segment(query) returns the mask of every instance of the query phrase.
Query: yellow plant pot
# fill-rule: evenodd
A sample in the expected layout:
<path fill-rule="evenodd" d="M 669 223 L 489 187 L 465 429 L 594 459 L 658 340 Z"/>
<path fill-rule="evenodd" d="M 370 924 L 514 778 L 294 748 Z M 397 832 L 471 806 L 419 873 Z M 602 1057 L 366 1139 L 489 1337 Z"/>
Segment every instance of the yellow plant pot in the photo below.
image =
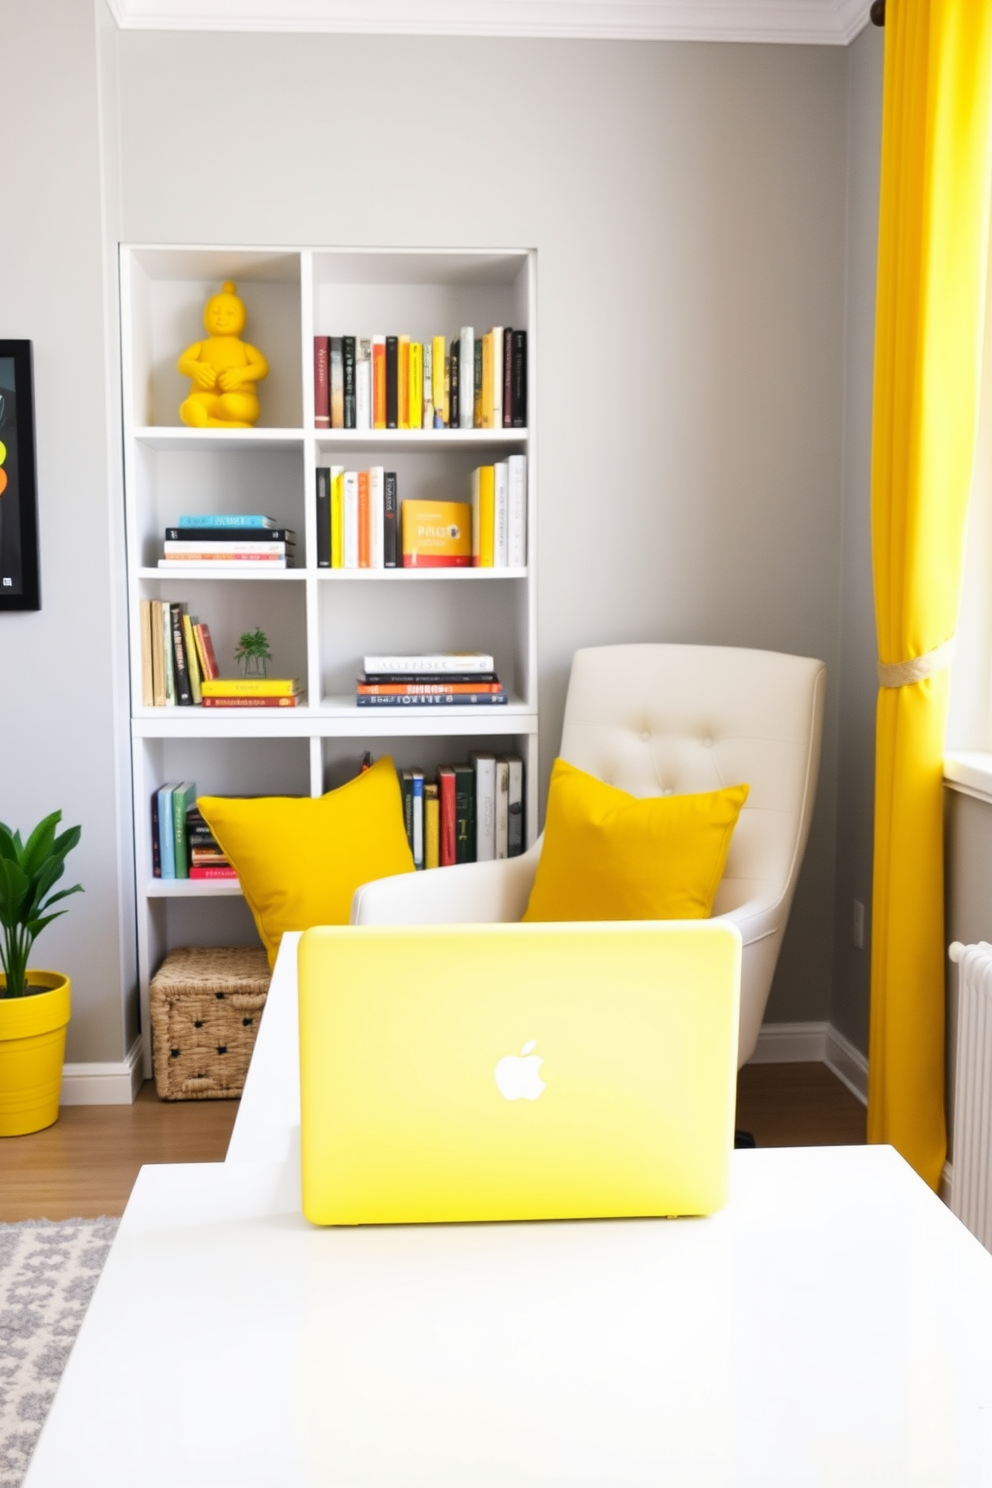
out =
<path fill-rule="evenodd" d="M 0 1136 L 15 1136 L 42 1130 L 57 1121 L 67 1025 L 70 1017 L 70 979 L 60 973 L 30 970 L 27 975 L 28 983 L 45 985 L 49 990 L 18 998 L 6 998 L 3 994 L 6 978 L 0 972 Z"/>

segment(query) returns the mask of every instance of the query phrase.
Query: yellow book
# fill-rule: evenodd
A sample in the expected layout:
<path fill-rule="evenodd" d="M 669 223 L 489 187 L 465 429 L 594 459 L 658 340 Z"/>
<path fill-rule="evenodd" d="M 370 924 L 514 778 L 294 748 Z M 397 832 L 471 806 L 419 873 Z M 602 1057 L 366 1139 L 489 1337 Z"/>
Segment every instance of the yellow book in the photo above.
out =
<path fill-rule="evenodd" d="M 402 552 L 403 568 L 446 567 L 468 567 L 471 563 L 472 518 L 468 503 L 460 503 L 409 499 L 401 502 Z"/>
<path fill-rule="evenodd" d="M 300 691 L 299 679 L 269 678 L 218 678 L 213 680 L 204 679 L 201 685 L 202 694 L 206 697 L 274 697 L 293 696 Z"/>
<path fill-rule="evenodd" d="M 331 485 L 331 568 L 344 568 L 344 468 L 333 466 L 330 473 Z"/>
<path fill-rule="evenodd" d="M 445 337 L 441 335 L 432 337 L 432 399 L 436 415 L 440 415 L 443 425 L 447 427 L 448 421 L 446 366 L 446 350 Z"/>
<path fill-rule="evenodd" d="M 492 465 L 480 467 L 472 475 L 472 565 L 482 567 L 494 567 L 495 469 Z"/>
<path fill-rule="evenodd" d="M 409 336 L 400 335 L 398 339 L 397 378 L 397 428 L 402 429 L 410 429 L 410 387 L 409 364 L 410 342 Z"/>
<path fill-rule="evenodd" d="M 482 368 L 481 405 L 479 426 L 485 428 L 493 428 L 493 336 L 490 331 L 482 336 Z"/>
<path fill-rule="evenodd" d="M 191 620 L 187 612 L 183 611 L 182 616 L 183 636 L 186 654 L 188 676 L 194 705 L 198 705 L 202 702 L 201 675 L 198 654 Z"/>
<path fill-rule="evenodd" d="M 141 600 L 139 609 L 142 680 L 142 707 L 154 707 L 152 631 L 151 627 L 152 611 L 152 602 L 148 600 Z"/>
<path fill-rule="evenodd" d="M 424 865 L 426 869 L 439 867 L 439 807 L 438 786 L 433 783 L 424 783 L 424 815 L 425 849 Z"/>
<path fill-rule="evenodd" d="M 409 371 L 408 384 L 409 388 L 408 407 L 409 429 L 418 429 L 422 428 L 423 406 L 423 370 L 422 345 L 418 343 L 409 343 Z"/>

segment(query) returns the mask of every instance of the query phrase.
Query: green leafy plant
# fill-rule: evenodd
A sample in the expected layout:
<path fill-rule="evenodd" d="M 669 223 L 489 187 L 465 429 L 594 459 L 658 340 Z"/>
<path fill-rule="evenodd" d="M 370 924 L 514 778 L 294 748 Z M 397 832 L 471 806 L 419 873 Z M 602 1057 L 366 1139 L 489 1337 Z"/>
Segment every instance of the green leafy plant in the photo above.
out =
<path fill-rule="evenodd" d="M 26 972 L 29 953 L 36 938 L 45 927 L 66 911 L 49 912 L 55 903 L 83 889 L 80 884 L 54 893 L 50 892 L 63 874 L 67 855 L 80 841 L 81 829 L 78 825 L 56 834 L 62 811 L 57 811 L 43 819 L 23 843 L 20 834 L 0 822 L 0 962 L 6 975 L 6 986 L 0 994 L 11 998 L 27 995 Z"/>
<path fill-rule="evenodd" d="M 259 627 L 254 630 L 241 633 L 235 654 L 235 658 L 243 675 L 266 675 L 267 665 L 272 659 L 268 638 Z"/>

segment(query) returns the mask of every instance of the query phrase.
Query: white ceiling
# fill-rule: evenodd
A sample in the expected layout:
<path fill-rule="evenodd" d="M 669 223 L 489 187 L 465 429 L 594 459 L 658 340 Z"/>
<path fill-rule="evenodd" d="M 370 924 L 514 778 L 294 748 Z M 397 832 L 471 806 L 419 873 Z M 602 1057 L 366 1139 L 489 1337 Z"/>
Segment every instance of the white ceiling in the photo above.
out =
<path fill-rule="evenodd" d="M 847 45 L 868 23 L 869 0 L 106 0 L 121 29 L 317 32 L 624 39 L 666 39 Z"/>

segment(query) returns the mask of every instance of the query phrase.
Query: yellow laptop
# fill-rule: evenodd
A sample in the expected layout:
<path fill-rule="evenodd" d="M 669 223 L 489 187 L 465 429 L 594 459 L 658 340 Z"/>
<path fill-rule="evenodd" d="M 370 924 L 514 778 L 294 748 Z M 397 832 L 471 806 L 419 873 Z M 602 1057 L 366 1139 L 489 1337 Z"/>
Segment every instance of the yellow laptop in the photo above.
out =
<path fill-rule="evenodd" d="M 725 1204 L 734 1129 L 741 944 L 737 929 L 715 921 L 321 928 L 304 933 L 299 948 L 303 1213 L 314 1223 L 337 1225 L 707 1214 Z"/>

